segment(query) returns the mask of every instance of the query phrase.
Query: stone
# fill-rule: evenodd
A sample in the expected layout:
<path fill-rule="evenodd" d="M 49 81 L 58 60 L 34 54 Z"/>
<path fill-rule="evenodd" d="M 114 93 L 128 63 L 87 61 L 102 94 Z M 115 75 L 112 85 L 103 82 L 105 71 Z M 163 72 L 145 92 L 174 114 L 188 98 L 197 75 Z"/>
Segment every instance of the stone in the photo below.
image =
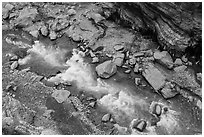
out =
<path fill-rule="evenodd" d="M 178 72 L 183 71 L 188 67 L 184 65 L 181 66 L 176 67 L 175 66 L 174 71 Z"/>
<path fill-rule="evenodd" d="M 137 73 L 139 72 L 139 65 L 140 64 L 136 63 L 134 68 L 134 72 Z"/>
<path fill-rule="evenodd" d="M 115 45 L 114 48 L 116 51 L 120 51 L 120 50 L 124 49 L 124 45 Z"/>
<path fill-rule="evenodd" d="M 202 73 L 197 73 L 196 76 L 197 80 L 201 82 L 202 82 Z"/>
<path fill-rule="evenodd" d="M 10 68 L 13 70 L 17 68 L 19 64 L 18 65 L 18 61 L 14 61 L 11 65 Z"/>
<path fill-rule="evenodd" d="M 9 10 L 9 11 L 13 9 L 15 7 L 13 5 L 8 3 L 8 4 L 5 5 L 5 8 Z"/>
<path fill-rule="evenodd" d="M 96 67 L 96 71 L 98 75 L 102 78 L 108 78 L 114 75 L 117 71 L 117 67 L 115 63 L 114 63 L 110 60 L 108 61 L 106 61 L 100 64 Z"/>
<path fill-rule="evenodd" d="M 179 66 L 182 65 L 182 60 L 179 58 L 177 58 L 174 63 L 175 66 Z"/>
<path fill-rule="evenodd" d="M 8 18 L 9 14 L 8 15 L 9 10 L 5 8 L 2 8 L 2 18 L 4 19 Z"/>
<path fill-rule="evenodd" d="M 147 62 L 145 66 L 145 68 L 143 72 L 142 70 L 142 74 L 144 77 L 154 89 L 154 90 L 158 91 L 166 82 L 166 76 L 157 68 L 156 67 L 152 62 Z"/>
<path fill-rule="evenodd" d="M 55 31 L 50 31 L 50 32 L 49 36 L 51 40 L 53 40 L 57 38 L 57 35 Z"/>
<path fill-rule="evenodd" d="M 187 61 L 188 63 L 188 60 L 185 56 L 184 54 L 181 59 L 182 59 L 182 61 L 186 63 Z"/>
<path fill-rule="evenodd" d="M 40 30 L 43 36 L 47 36 L 48 34 L 48 30 L 46 26 L 42 26 Z"/>
<path fill-rule="evenodd" d="M 17 61 L 18 60 L 18 56 L 17 55 L 13 55 L 10 59 L 10 61 Z"/>
<path fill-rule="evenodd" d="M 199 99 L 196 104 L 199 108 L 200 109 L 202 109 L 202 103 Z"/>
<path fill-rule="evenodd" d="M 135 83 L 137 86 L 141 84 L 141 79 L 139 78 L 135 78 Z"/>
<path fill-rule="evenodd" d="M 143 132 L 147 125 L 146 121 L 142 120 L 138 122 L 136 122 L 133 124 L 133 128 L 139 130 L 137 131 Z"/>
<path fill-rule="evenodd" d="M 119 66 L 122 66 L 123 62 L 123 59 L 121 58 L 115 58 L 114 62 L 117 66 L 121 67 Z"/>
<path fill-rule="evenodd" d="M 71 10 L 68 10 L 67 14 L 70 16 L 77 14 L 75 13 L 77 12 L 73 9 L 69 9 Z"/>
<path fill-rule="evenodd" d="M 92 58 L 96 56 L 90 49 L 89 53 Z"/>
<path fill-rule="evenodd" d="M 160 116 L 161 114 L 161 110 L 162 110 L 160 105 L 157 104 L 155 107 L 155 112 L 157 116 Z"/>
<path fill-rule="evenodd" d="M 173 88 L 170 82 L 167 82 L 164 87 L 161 91 L 161 93 L 165 99 L 167 99 L 171 98 L 175 96 L 179 93 L 177 90 L 173 89 Z"/>
<path fill-rule="evenodd" d="M 89 103 L 89 107 L 90 105 L 93 109 L 95 107 L 96 103 L 97 102 L 93 102 Z"/>
<path fill-rule="evenodd" d="M 135 65 L 136 61 L 136 58 L 133 57 L 129 59 L 129 64 L 131 65 Z"/>
<path fill-rule="evenodd" d="M 128 69 L 128 71 L 127 69 L 124 73 L 128 74 L 132 71 Z"/>
<path fill-rule="evenodd" d="M 111 116 L 110 114 L 105 114 L 102 118 L 102 122 L 108 122 L 110 120 Z"/>
<path fill-rule="evenodd" d="M 29 32 L 33 37 L 38 38 L 39 34 L 39 31 L 38 30 L 34 30 Z"/>
<path fill-rule="evenodd" d="M 163 52 L 157 51 L 154 52 L 154 57 L 158 62 L 159 63 L 163 64 L 165 66 L 170 69 L 174 68 L 173 67 L 173 60 L 169 53 L 166 51 L 161 51 Z"/>
<path fill-rule="evenodd" d="M 93 59 L 92 57 L 92 63 L 98 63 L 99 62 L 99 58 L 98 57 L 94 57 Z"/>
<path fill-rule="evenodd" d="M 138 53 L 134 53 L 133 56 L 135 57 L 139 57 L 144 56 L 144 52 L 136 52 Z"/>
<path fill-rule="evenodd" d="M 52 94 L 51 96 L 54 98 L 55 98 L 55 100 L 59 103 L 63 103 L 70 95 L 70 91 L 66 90 L 55 90 Z"/>

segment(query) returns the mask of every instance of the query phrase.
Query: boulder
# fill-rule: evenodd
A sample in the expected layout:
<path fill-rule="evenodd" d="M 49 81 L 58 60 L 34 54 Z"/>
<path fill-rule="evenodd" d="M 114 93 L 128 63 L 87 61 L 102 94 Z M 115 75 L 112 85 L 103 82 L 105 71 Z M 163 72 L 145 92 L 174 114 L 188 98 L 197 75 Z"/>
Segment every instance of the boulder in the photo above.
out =
<path fill-rule="evenodd" d="M 52 94 L 51 96 L 54 98 L 55 98 L 55 100 L 59 103 L 63 103 L 70 95 L 70 91 L 66 90 L 55 90 Z"/>
<path fill-rule="evenodd" d="M 110 60 L 108 61 L 106 61 L 101 64 L 100 64 L 96 67 L 96 71 L 98 75 L 102 78 L 108 78 L 115 74 L 117 71 L 117 67 L 115 63 L 114 63 Z"/>
<path fill-rule="evenodd" d="M 172 69 L 173 65 L 173 60 L 169 53 L 166 51 L 161 51 L 163 52 L 157 51 L 154 52 L 154 58 L 157 60 L 155 61 L 159 61 L 157 62 L 165 66 L 170 69 Z"/>
<path fill-rule="evenodd" d="M 149 62 L 145 64 L 145 68 L 143 72 L 142 73 L 142 74 L 144 77 L 149 83 L 156 91 L 160 89 L 165 83 L 166 77 L 153 63 Z"/>

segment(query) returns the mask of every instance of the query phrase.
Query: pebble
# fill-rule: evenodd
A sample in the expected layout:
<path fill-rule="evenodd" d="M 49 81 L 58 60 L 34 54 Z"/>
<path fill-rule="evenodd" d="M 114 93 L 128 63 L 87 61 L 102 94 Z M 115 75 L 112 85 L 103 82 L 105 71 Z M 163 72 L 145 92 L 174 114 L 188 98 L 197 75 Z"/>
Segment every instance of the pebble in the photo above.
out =
<path fill-rule="evenodd" d="M 40 30 L 43 36 L 47 36 L 48 34 L 48 30 L 46 26 L 42 26 Z"/>
<path fill-rule="evenodd" d="M 135 57 L 139 57 L 144 56 L 144 53 L 142 52 L 136 52 L 138 53 L 134 53 L 133 56 Z"/>
<path fill-rule="evenodd" d="M 56 35 L 55 31 L 50 31 L 50 32 L 49 36 L 51 40 L 53 40 L 57 38 L 57 33 Z"/>
<path fill-rule="evenodd" d="M 92 57 L 92 63 L 98 63 L 99 61 L 98 57 L 94 57 L 93 59 Z"/>
<path fill-rule="evenodd" d="M 91 106 L 93 109 L 95 107 L 96 103 L 97 102 L 92 102 L 88 105 Z"/>
<path fill-rule="evenodd" d="M 139 72 L 139 65 L 140 64 L 136 63 L 134 68 L 134 72 L 137 73 Z"/>
<path fill-rule="evenodd" d="M 139 78 L 135 78 L 135 83 L 136 85 L 140 85 L 141 83 L 141 79 Z"/>
<path fill-rule="evenodd" d="M 14 61 L 11 65 L 10 68 L 13 70 L 17 68 L 19 64 L 18 65 L 18 61 Z"/>
<path fill-rule="evenodd" d="M 202 102 L 199 100 L 198 100 L 196 105 L 201 109 L 202 109 Z"/>
<path fill-rule="evenodd" d="M 13 55 L 10 59 L 10 61 L 17 61 L 18 60 L 18 56 L 17 55 Z"/>
<path fill-rule="evenodd" d="M 33 37 L 38 38 L 39 34 L 39 31 L 38 30 L 34 30 L 29 32 Z"/>
<path fill-rule="evenodd" d="M 110 120 L 111 116 L 110 114 L 105 114 L 102 118 L 102 122 L 108 122 Z"/>

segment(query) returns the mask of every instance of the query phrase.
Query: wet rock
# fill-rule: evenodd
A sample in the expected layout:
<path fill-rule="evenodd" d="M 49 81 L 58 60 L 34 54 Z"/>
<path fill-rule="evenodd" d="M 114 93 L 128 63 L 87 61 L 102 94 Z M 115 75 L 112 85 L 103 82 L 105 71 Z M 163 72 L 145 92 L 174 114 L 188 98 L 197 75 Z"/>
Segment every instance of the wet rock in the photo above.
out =
<path fill-rule="evenodd" d="M 164 65 L 168 68 L 171 69 L 173 66 L 173 61 L 170 55 L 167 51 L 161 51 L 163 52 L 157 51 L 155 52 L 154 53 L 154 58 L 160 63 Z"/>
<path fill-rule="evenodd" d="M 182 60 L 179 58 L 177 58 L 174 63 L 175 66 L 179 66 L 182 65 Z"/>
<path fill-rule="evenodd" d="M 176 67 L 175 66 L 174 71 L 178 72 L 183 71 L 188 67 L 184 65 L 181 66 Z"/>
<path fill-rule="evenodd" d="M 48 34 L 48 30 L 46 26 L 42 26 L 40 30 L 43 36 L 47 36 Z"/>
<path fill-rule="evenodd" d="M 108 122 L 110 120 L 111 116 L 111 114 L 105 114 L 102 118 L 102 122 Z"/>
<path fill-rule="evenodd" d="M 135 121 L 135 123 L 133 123 L 133 127 L 131 128 L 136 129 L 139 130 L 137 131 L 143 132 L 147 125 L 146 121 L 142 120 L 138 121 Z"/>
<path fill-rule="evenodd" d="M 142 74 L 149 83 L 156 91 L 160 89 L 165 83 L 166 77 L 160 70 L 156 68 L 154 64 L 150 62 L 149 62 L 145 64 L 145 68 L 143 72 L 142 73 Z"/>
<path fill-rule="evenodd" d="M 77 14 L 75 13 L 77 12 L 73 9 L 69 9 L 71 10 L 68 10 L 67 14 L 70 16 Z"/>
<path fill-rule="evenodd" d="M 57 35 L 55 31 L 50 31 L 50 32 L 49 36 L 51 40 L 53 40 L 57 38 Z"/>
<path fill-rule="evenodd" d="M 13 70 L 17 68 L 19 64 L 18 65 L 18 61 L 14 61 L 11 65 L 10 68 Z"/>
<path fill-rule="evenodd" d="M 164 98 L 168 99 L 173 97 L 177 95 L 179 92 L 178 91 L 174 89 L 174 85 L 171 84 L 171 82 L 167 82 L 162 90 L 161 89 L 161 94 L 162 94 Z"/>
<path fill-rule="evenodd" d="M 114 63 L 110 60 L 108 61 L 106 61 L 101 64 L 100 64 L 96 67 L 96 71 L 98 75 L 102 78 L 108 78 L 115 74 L 117 72 L 117 68 L 115 63 Z"/>
<path fill-rule="evenodd" d="M 124 49 L 124 45 L 115 45 L 114 48 L 116 51 L 120 51 L 120 50 Z"/>
<path fill-rule="evenodd" d="M 51 96 L 54 98 L 55 98 L 55 99 L 58 103 L 62 103 L 70 96 L 70 92 L 67 90 L 55 90 L 52 94 Z"/>

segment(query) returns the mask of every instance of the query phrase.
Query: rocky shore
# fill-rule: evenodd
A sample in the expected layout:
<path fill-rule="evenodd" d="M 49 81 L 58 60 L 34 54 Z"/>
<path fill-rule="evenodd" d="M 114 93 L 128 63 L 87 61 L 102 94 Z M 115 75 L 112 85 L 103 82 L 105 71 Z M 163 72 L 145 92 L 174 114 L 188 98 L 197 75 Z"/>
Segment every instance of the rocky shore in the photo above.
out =
<path fill-rule="evenodd" d="M 134 134 L 141 135 L 168 134 L 173 135 L 188 134 L 202 134 L 202 3 L 178 2 L 154 3 L 149 2 L 121 3 L 103 3 L 97 2 L 93 3 L 83 2 L 68 3 L 54 2 L 2 2 L 2 9 L 2 130 L 2 134 L 10 134 L 48 135 L 52 134 L 81 135 L 99 134 L 104 135 L 121 135 Z"/>

